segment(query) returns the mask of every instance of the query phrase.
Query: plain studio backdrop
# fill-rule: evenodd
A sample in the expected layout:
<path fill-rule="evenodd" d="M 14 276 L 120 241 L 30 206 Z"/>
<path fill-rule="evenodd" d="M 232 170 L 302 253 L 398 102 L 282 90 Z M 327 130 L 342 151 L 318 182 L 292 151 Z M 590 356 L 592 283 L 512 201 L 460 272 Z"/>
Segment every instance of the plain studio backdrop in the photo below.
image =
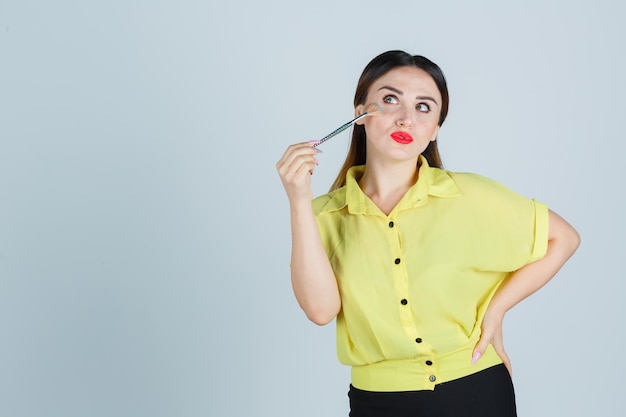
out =
<path fill-rule="evenodd" d="M 441 65 L 449 83 L 452 107 L 438 139 L 446 169 L 487 175 L 523 195 L 543 201 L 573 224 L 582 236 L 582 246 L 552 282 L 506 315 L 505 343 L 513 364 L 519 416 L 624 416 L 623 357 L 625 222 L 622 202 L 624 187 L 625 8 L 620 1 L 483 1 L 467 2 L 281 1 L 0 1 L 0 417 L 227 416 L 348 416 L 349 369 L 336 360 L 334 323 L 321 328 L 307 321 L 293 297 L 289 275 L 290 238 L 287 200 L 274 166 L 289 143 L 319 138 L 353 117 L 352 98 L 359 74 L 372 57 L 392 48 L 424 55 Z M 349 130 L 325 143 L 313 181 L 315 195 L 326 192 L 346 154 Z"/>

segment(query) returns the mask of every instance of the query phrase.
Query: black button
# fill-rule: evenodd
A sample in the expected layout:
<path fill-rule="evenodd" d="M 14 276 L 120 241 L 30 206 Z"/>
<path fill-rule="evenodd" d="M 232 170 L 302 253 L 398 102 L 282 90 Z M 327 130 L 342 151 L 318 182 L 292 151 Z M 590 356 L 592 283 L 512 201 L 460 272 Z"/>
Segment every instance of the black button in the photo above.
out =
<path fill-rule="evenodd" d="M 392 221 L 389 222 L 389 227 L 392 228 L 394 227 L 394 222 Z"/>
<path fill-rule="evenodd" d="M 402 299 L 401 302 L 402 305 L 404 305 L 408 304 L 408 300 L 404 299 Z"/>
<path fill-rule="evenodd" d="M 401 262 L 400 258 L 396 258 L 394 262 L 396 263 L 394 264 L 399 264 Z"/>
<path fill-rule="evenodd" d="M 422 343 L 422 338 L 416 338 L 415 341 L 417 343 Z"/>
<path fill-rule="evenodd" d="M 434 363 L 432 361 L 428 360 L 424 362 L 426 363 L 425 364 L 429 366 L 430 366 Z"/>

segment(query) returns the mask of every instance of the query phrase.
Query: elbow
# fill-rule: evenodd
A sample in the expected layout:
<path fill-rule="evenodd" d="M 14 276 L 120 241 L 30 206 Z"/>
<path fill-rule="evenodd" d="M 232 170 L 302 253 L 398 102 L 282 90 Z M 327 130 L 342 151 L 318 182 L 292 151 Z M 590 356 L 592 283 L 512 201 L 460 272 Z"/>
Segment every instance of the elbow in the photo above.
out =
<path fill-rule="evenodd" d="M 325 316 L 321 315 L 315 316 L 311 315 L 307 315 L 308 319 L 318 326 L 324 326 L 328 324 L 333 320 L 335 316 Z"/>
<path fill-rule="evenodd" d="M 568 258 L 574 254 L 580 245 L 581 241 L 581 238 L 578 232 L 570 225 L 566 230 L 561 239 L 566 252 Z"/>
<path fill-rule="evenodd" d="M 575 253 L 579 246 L 581 241 L 580 235 L 578 233 L 575 229 L 572 228 L 566 232 L 562 234 L 551 242 L 549 242 L 549 248 L 552 247 L 554 255 L 559 257 L 563 263 L 567 261 Z"/>
<path fill-rule="evenodd" d="M 306 312 L 306 315 L 309 320 L 319 326 L 324 326 L 328 324 L 333 321 L 339 312 L 339 309 L 332 308 L 334 309 L 318 309 Z"/>
<path fill-rule="evenodd" d="M 572 246 L 572 253 L 576 252 L 576 250 L 580 245 L 580 235 L 572 226 L 572 235 L 570 238 L 570 239 Z"/>
<path fill-rule="evenodd" d="M 575 228 L 554 212 L 550 212 L 550 228 L 549 247 L 553 246 L 557 252 L 566 259 L 573 255 L 580 245 L 581 237 Z"/>
<path fill-rule="evenodd" d="M 581 238 L 579 234 L 576 230 L 572 228 L 572 235 L 570 239 L 572 246 L 572 254 L 577 250 L 580 245 L 581 241 Z"/>

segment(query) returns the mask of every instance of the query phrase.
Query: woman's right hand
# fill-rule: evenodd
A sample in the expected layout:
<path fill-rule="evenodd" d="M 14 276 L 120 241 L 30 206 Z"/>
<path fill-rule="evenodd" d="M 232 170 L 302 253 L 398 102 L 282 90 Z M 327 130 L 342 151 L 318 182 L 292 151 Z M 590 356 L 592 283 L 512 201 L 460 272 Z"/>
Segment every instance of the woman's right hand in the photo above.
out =
<path fill-rule="evenodd" d="M 313 197 L 311 187 L 311 182 L 310 177 L 318 163 L 315 157 L 320 151 L 312 146 L 314 142 L 304 142 L 289 146 L 281 158 L 276 165 L 280 177 L 288 197 L 291 202 L 302 200 L 311 201 Z"/>

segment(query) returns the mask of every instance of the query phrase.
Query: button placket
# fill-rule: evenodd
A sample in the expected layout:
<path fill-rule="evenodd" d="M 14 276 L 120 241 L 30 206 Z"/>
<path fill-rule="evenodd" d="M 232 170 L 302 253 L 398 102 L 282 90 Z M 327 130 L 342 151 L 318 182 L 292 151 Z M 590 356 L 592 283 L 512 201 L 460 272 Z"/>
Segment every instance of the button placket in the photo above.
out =
<path fill-rule="evenodd" d="M 420 367 L 424 373 L 428 383 L 434 386 L 437 382 L 439 377 L 437 368 L 434 363 L 432 348 L 423 338 L 418 336 L 420 333 L 417 328 L 410 305 L 410 301 L 408 279 L 405 269 L 405 264 L 402 251 L 402 241 L 397 221 L 388 218 L 387 221 L 387 229 L 391 252 L 390 254 L 393 261 L 393 269 L 394 283 L 399 301 L 400 315 L 401 322 L 408 337 L 415 343 L 416 355 L 416 361 L 415 365 Z"/>
<path fill-rule="evenodd" d="M 395 218 L 387 217 L 386 224 L 387 234 L 390 252 L 388 252 L 392 263 L 391 267 L 396 295 L 397 305 L 400 310 L 400 323 L 411 340 L 415 338 L 413 335 L 415 324 L 409 304 L 410 300 L 408 290 L 406 273 L 403 260 L 402 245 L 398 224 Z"/>
<path fill-rule="evenodd" d="M 431 359 L 426 359 L 422 362 L 424 371 L 428 376 L 428 380 L 432 383 L 434 383 L 438 380 L 439 376 L 437 367 L 435 365 L 434 361 L 431 355 Z"/>
<path fill-rule="evenodd" d="M 411 340 L 415 340 L 417 353 L 420 355 L 426 353 L 423 349 L 429 346 L 418 345 L 423 341 L 418 336 L 416 325 L 410 305 L 410 299 L 408 289 L 408 280 L 406 275 L 405 264 L 402 258 L 402 241 L 397 221 L 389 218 L 387 224 L 388 235 L 393 263 L 392 271 L 393 269 L 394 284 L 399 302 L 400 316 L 401 323 L 407 335 Z"/>

